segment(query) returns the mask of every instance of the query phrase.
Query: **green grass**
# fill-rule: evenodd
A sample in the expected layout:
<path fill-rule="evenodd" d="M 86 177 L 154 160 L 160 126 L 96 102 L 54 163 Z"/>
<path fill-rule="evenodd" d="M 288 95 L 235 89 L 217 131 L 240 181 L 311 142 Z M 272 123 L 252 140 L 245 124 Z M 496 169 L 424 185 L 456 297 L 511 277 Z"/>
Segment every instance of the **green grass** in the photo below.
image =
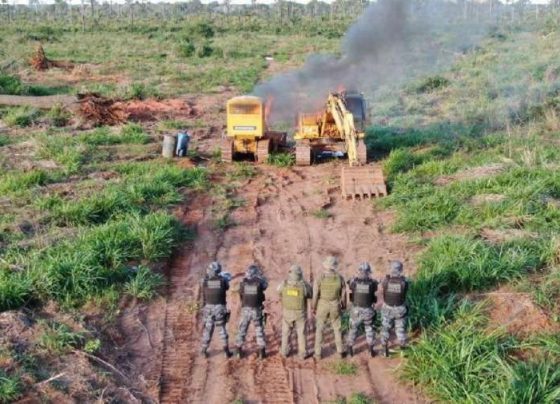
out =
<path fill-rule="evenodd" d="M 129 295 L 138 299 L 145 300 L 149 300 L 156 296 L 158 288 L 165 284 L 165 280 L 163 276 L 155 273 L 149 268 L 142 266 L 135 269 L 136 273 L 135 276 L 124 285 L 124 291 Z"/>
<path fill-rule="evenodd" d="M 356 375 L 358 371 L 358 367 L 355 363 L 343 360 L 338 360 L 331 363 L 330 366 L 330 370 L 334 373 L 338 375 L 351 376 Z"/>
<path fill-rule="evenodd" d="M 350 397 L 337 399 L 335 402 L 337 404 L 374 404 L 375 400 L 367 395 L 363 393 L 353 393 L 349 396 Z"/>
<path fill-rule="evenodd" d="M 541 240 L 517 240 L 499 245 L 492 245 L 469 236 L 439 236 L 431 240 L 419 259 L 419 268 L 409 294 L 410 317 L 413 327 L 420 327 L 424 328 L 441 323 L 452 317 L 456 309 L 459 294 L 475 291 L 485 290 L 501 283 L 515 280 L 540 269 L 550 260 L 549 245 Z"/>
<path fill-rule="evenodd" d="M 559 362 L 546 358 L 541 360 L 522 362 L 515 358 L 515 353 L 523 346 L 502 330 L 485 331 L 486 321 L 482 307 L 463 304 L 459 309 L 455 320 L 430 329 L 422 335 L 417 343 L 411 347 L 407 355 L 408 359 L 404 364 L 402 376 L 409 381 L 420 384 L 431 397 L 446 402 L 465 402 L 480 403 L 497 402 L 520 403 L 552 403 L 560 399 L 560 371 L 557 366 Z"/>
<path fill-rule="evenodd" d="M 2 120 L 9 126 L 14 127 L 26 127 L 30 126 L 36 122 L 40 115 L 40 113 L 38 110 L 28 107 L 13 107 L 15 108 L 10 108 L 5 111 L 2 116 Z"/>
<path fill-rule="evenodd" d="M 295 156 L 291 153 L 273 153 L 269 155 L 268 160 L 268 164 L 279 167 L 290 167 L 294 165 L 295 163 Z"/>
<path fill-rule="evenodd" d="M 4 370 L 0 370 L 0 402 L 4 403 L 8 403 L 12 402 L 21 396 L 22 392 L 22 385 L 19 377 L 15 376 L 10 376 L 6 374 Z"/>
<path fill-rule="evenodd" d="M 83 333 L 75 332 L 66 324 L 53 322 L 45 324 L 45 330 L 39 339 L 39 345 L 50 353 L 53 354 L 61 354 L 70 350 L 81 347 L 83 344 L 85 339 Z"/>
<path fill-rule="evenodd" d="M 0 134 L 0 147 L 2 147 L 10 144 L 11 142 L 11 140 L 9 136 L 2 134 Z"/>
<path fill-rule="evenodd" d="M 312 212 L 313 217 L 317 218 L 318 219 L 328 219 L 332 217 L 332 213 L 328 211 L 328 210 L 324 208 L 320 208 Z"/>
<path fill-rule="evenodd" d="M 128 144 L 145 144 L 149 142 L 150 138 L 148 134 L 144 132 L 143 128 L 139 124 L 129 123 L 121 128 L 120 133 L 116 133 L 107 127 L 100 127 L 89 133 L 84 133 L 79 136 L 79 141 L 82 143 L 93 146 L 105 145 Z"/>

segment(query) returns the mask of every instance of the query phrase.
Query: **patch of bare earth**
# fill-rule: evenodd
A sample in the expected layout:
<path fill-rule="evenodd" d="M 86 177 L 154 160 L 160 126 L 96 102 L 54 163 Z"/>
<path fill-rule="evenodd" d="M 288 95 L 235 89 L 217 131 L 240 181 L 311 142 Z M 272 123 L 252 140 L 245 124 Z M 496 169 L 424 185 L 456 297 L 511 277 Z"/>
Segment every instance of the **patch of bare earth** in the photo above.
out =
<path fill-rule="evenodd" d="M 212 202 L 202 195 L 177 214 L 185 224 L 197 228 L 197 237 L 193 244 L 181 249 L 172 261 L 166 310 L 163 348 L 155 347 L 153 352 L 162 352 L 159 401 L 163 403 L 190 402 L 194 403 L 227 402 L 239 399 L 249 402 L 272 403 L 320 403 L 361 391 L 385 403 L 426 402 L 417 392 L 398 381 L 392 371 L 399 365 L 400 359 L 371 358 L 365 353 L 365 341 L 360 340 L 357 350 L 358 355 L 351 359 L 359 368 L 354 376 L 341 376 L 333 373 L 329 365 L 334 359 L 333 334 L 327 333 L 323 361 L 300 360 L 292 356 L 286 360 L 279 355 L 281 312 L 279 298 L 273 290 L 284 279 L 291 263 L 303 265 L 307 279 L 319 275 L 325 254 L 334 254 L 340 257 L 342 274 L 347 277 L 353 276 L 359 263 L 366 260 L 376 267 L 375 277 L 382 277 L 389 259 L 402 258 L 409 273 L 413 273 L 416 248 L 408 244 L 405 237 L 387 232 L 392 220 L 391 215 L 374 210 L 371 201 L 342 201 L 332 186 L 337 182 L 340 168 L 337 164 L 324 164 L 316 167 L 291 169 L 259 168 L 259 174 L 240 187 L 235 196 L 245 200 L 244 205 L 232 212 L 231 218 L 235 225 L 222 232 L 213 228 Z M 205 359 L 199 353 L 202 324 L 194 308 L 196 284 L 208 262 L 217 258 L 234 276 L 234 282 L 238 282 L 250 262 L 259 262 L 271 284 L 265 305 L 269 315 L 266 329 L 269 356 L 264 362 L 256 359 L 256 347 L 251 335 L 245 348 L 249 356 L 241 360 L 224 358 L 216 335 L 210 350 L 210 359 Z M 232 317 L 229 324 L 230 342 L 234 342 L 239 314 L 239 300 L 230 295 L 229 301 Z M 328 219 L 317 218 L 312 213 L 322 208 L 331 212 Z M 308 349 L 312 348 L 313 332 L 308 333 Z"/>
<path fill-rule="evenodd" d="M 480 236 L 491 243 L 495 244 L 499 244 L 517 239 L 525 239 L 530 238 L 534 239 L 538 238 L 538 234 L 534 232 L 530 232 L 526 230 L 518 229 L 482 229 L 480 232 Z"/>
<path fill-rule="evenodd" d="M 532 301 L 530 293 L 516 292 L 511 290 L 507 287 L 503 287 L 496 291 L 477 295 L 482 298 L 486 298 L 490 302 L 489 323 L 496 327 L 503 328 L 509 333 L 522 337 L 525 337 L 540 333 L 549 333 L 560 332 L 559 324 L 552 321 L 545 311 L 540 308 Z"/>
<path fill-rule="evenodd" d="M 503 171 L 507 165 L 499 163 L 477 167 L 471 168 L 464 170 L 458 172 L 454 174 L 442 176 L 436 179 L 434 182 L 435 185 L 444 186 L 449 184 L 453 182 L 461 181 L 474 180 L 488 177 L 496 175 Z"/>

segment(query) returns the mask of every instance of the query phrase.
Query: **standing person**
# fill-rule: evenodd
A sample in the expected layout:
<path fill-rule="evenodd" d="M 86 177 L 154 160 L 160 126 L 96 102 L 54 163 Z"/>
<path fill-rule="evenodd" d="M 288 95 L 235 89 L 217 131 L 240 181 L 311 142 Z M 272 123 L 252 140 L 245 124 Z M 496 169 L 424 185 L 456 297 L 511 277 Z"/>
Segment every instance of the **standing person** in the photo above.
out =
<path fill-rule="evenodd" d="M 322 264 L 325 270 L 315 282 L 313 290 L 313 302 L 312 306 L 314 314 L 316 314 L 316 328 L 314 352 L 315 359 L 321 359 L 321 355 L 324 327 L 328 322 L 332 325 L 337 353 L 340 358 L 344 358 L 341 327 L 341 315 L 346 306 L 346 294 L 344 278 L 338 272 L 338 262 L 337 258 L 333 256 L 328 256 Z"/>
<path fill-rule="evenodd" d="M 244 277 L 239 286 L 239 291 L 241 302 L 241 314 L 236 341 L 236 354 L 239 359 L 243 356 L 242 347 L 245 341 L 249 325 L 253 321 L 257 344 L 259 348 L 259 356 L 261 359 L 266 357 L 266 344 L 264 332 L 264 311 L 265 291 L 268 287 L 268 283 L 266 279 L 262 274 L 260 268 L 255 264 L 251 264 L 247 269 Z"/>
<path fill-rule="evenodd" d="M 374 344 L 375 342 L 375 332 L 374 328 L 375 312 L 374 306 L 377 300 L 375 295 L 378 287 L 378 281 L 371 278 L 372 269 L 369 263 L 363 261 L 358 268 L 358 276 L 349 280 L 348 283 L 350 291 L 350 299 L 352 306 L 350 313 L 350 328 L 347 340 L 347 351 L 349 356 L 353 356 L 353 346 L 355 342 L 360 325 L 364 325 L 368 345 L 371 357 L 375 356 Z"/>
<path fill-rule="evenodd" d="M 311 285 L 304 280 L 302 268 L 298 265 L 292 265 L 289 272 L 287 280 L 283 281 L 276 290 L 280 293 L 283 312 L 282 325 L 281 352 L 282 356 L 287 357 L 289 354 L 289 338 L 292 331 L 295 327 L 297 335 L 298 347 L 298 354 L 301 360 L 307 358 L 305 329 L 307 313 L 307 302 L 312 296 L 312 290 Z"/>
<path fill-rule="evenodd" d="M 409 285 L 409 281 L 403 276 L 403 264 L 399 261 L 391 261 L 390 266 L 390 272 L 382 282 L 383 298 L 384 302 L 381 310 L 382 316 L 382 322 L 381 341 L 383 356 L 389 357 L 388 343 L 390 336 L 390 332 L 394 325 L 397 340 L 401 348 L 405 348 L 407 341 L 406 327 L 408 310 L 406 304 L 406 298 Z"/>
<path fill-rule="evenodd" d="M 200 284 L 202 292 L 203 318 L 204 328 L 202 340 L 202 348 L 201 352 L 203 356 L 208 357 L 208 349 L 215 327 L 218 327 L 221 340 L 222 340 L 224 353 L 227 359 L 231 356 L 228 344 L 228 336 L 226 324 L 229 320 L 229 312 L 226 306 L 226 294 L 229 287 L 229 281 L 225 276 L 221 276 L 222 267 L 219 262 L 213 262 L 208 265 L 205 276 L 201 279 Z"/>

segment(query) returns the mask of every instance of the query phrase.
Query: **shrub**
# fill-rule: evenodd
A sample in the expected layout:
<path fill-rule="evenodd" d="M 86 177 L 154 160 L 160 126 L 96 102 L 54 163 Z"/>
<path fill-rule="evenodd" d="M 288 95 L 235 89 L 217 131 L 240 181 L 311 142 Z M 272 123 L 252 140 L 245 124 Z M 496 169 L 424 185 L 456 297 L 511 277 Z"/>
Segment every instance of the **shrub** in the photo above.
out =
<path fill-rule="evenodd" d="M 0 73 L 0 94 L 13 95 L 20 95 L 23 91 L 23 86 L 20 80 L 17 76 L 13 76 Z"/>
<path fill-rule="evenodd" d="M 294 165 L 295 163 L 295 157 L 293 154 L 289 153 L 273 153 L 268 156 L 268 164 L 270 164 L 279 167 L 289 167 Z"/>
<path fill-rule="evenodd" d="M 145 266 L 139 266 L 137 269 L 132 279 L 125 284 L 124 289 L 127 294 L 141 300 L 149 300 L 156 296 L 158 288 L 162 286 L 165 282 L 164 277 L 160 274 L 155 273 Z"/>
<path fill-rule="evenodd" d="M 189 39 L 186 40 L 181 42 L 178 47 L 178 51 L 181 56 L 186 57 L 191 57 L 195 54 L 196 50 L 196 47 L 193 42 Z"/>
<path fill-rule="evenodd" d="M 434 76 L 428 77 L 424 79 L 416 86 L 415 91 L 418 93 L 427 93 L 441 88 L 446 87 L 450 84 L 450 81 L 444 77 L 438 75 Z"/>
<path fill-rule="evenodd" d="M 14 401 L 21 396 L 22 392 L 21 387 L 22 389 L 21 383 L 19 377 L 14 376 L 10 376 L 6 374 L 4 370 L 0 370 L 0 403 L 9 403 Z"/>
<path fill-rule="evenodd" d="M 17 107 L 9 109 L 4 115 L 3 119 L 5 123 L 9 126 L 13 126 L 26 127 L 31 125 L 35 122 L 39 115 L 39 111 L 35 109 L 28 107 Z"/>
<path fill-rule="evenodd" d="M 68 325 L 54 322 L 47 325 L 45 331 L 40 338 L 40 346 L 45 349 L 50 353 L 63 353 L 82 345 L 84 341 L 84 337 L 82 333 L 74 332 Z"/>
<path fill-rule="evenodd" d="M 10 138 L 6 135 L 0 134 L 0 147 L 2 147 L 11 143 L 11 142 Z"/>
<path fill-rule="evenodd" d="M 71 116 L 70 112 L 64 108 L 61 104 L 56 104 L 58 105 L 53 106 L 49 112 L 48 111 L 47 117 L 50 121 L 53 126 L 60 127 L 66 126 Z"/>

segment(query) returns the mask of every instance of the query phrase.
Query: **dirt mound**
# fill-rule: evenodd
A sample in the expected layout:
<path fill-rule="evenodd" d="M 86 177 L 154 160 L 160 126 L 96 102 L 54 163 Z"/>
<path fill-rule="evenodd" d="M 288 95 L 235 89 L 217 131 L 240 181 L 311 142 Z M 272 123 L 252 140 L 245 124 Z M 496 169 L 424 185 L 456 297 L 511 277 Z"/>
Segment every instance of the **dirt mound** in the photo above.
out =
<path fill-rule="evenodd" d="M 131 120 L 140 121 L 150 121 L 164 119 L 179 119 L 177 118 L 189 119 L 194 118 L 199 116 L 199 112 L 192 102 L 184 99 L 176 99 L 158 100 L 150 99 L 148 100 L 135 100 L 124 103 L 123 108 L 126 112 Z"/>
<path fill-rule="evenodd" d="M 118 102 L 95 93 L 78 94 L 79 113 L 85 120 L 96 125 L 116 125 L 125 122 L 128 118 L 128 114 L 120 102 Z"/>
<path fill-rule="evenodd" d="M 74 64 L 70 62 L 66 61 L 56 61 L 48 59 L 42 46 L 43 45 L 39 45 L 36 50 L 36 51 L 31 60 L 30 63 L 33 68 L 38 71 L 43 71 L 47 70 L 51 68 L 60 68 L 70 70 L 74 68 Z"/>

